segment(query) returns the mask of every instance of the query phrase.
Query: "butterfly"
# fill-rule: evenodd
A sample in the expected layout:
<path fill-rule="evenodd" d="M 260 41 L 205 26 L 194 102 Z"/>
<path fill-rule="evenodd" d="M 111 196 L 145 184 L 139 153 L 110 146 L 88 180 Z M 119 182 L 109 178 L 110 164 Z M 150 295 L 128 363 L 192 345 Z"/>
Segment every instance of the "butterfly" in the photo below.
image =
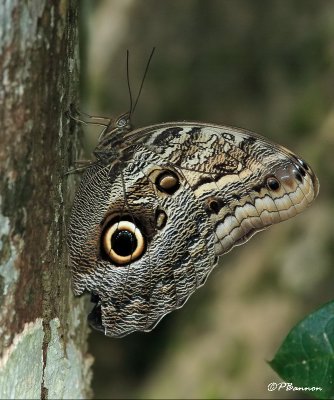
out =
<path fill-rule="evenodd" d="M 85 171 L 75 198 L 70 220 L 68 241 L 72 265 L 73 289 L 76 296 L 90 291 L 95 306 L 88 318 L 91 326 L 113 337 L 120 337 L 135 331 L 149 331 L 168 313 L 183 306 L 192 293 L 202 286 L 222 255 L 245 242 L 256 233 L 276 223 L 289 219 L 302 211 L 313 202 L 319 191 L 318 179 L 308 164 L 289 150 L 249 131 L 207 123 L 191 122 L 170 122 L 132 130 L 129 112 L 110 122 L 102 135 L 94 152 L 96 159 Z"/>
<path fill-rule="evenodd" d="M 319 192 L 319 182 L 310 166 L 293 152 L 254 133 L 238 128 L 198 122 L 168 122 L 133 130 L 131 118 L 141 92 L 142 84 L 133 108 L 130 90 L 130 111 L 106 123 L 93 154 L 97 158 L 86 167 L 73 203 L 68 232 L 68 245 L 71 262 L 73 291 L 77 296 L 89 291 L 95 306 L 87 318 L 91 326 L 111 337 L 121 337 L 135 331 L 150 331 L 168 313 L 183 306 L 190 296 L 203 284 L 217 264 L 219 257 L 250 239 L 254 234 L 274 224 L 288 219 L 301 212 L 313 202 Z"/>

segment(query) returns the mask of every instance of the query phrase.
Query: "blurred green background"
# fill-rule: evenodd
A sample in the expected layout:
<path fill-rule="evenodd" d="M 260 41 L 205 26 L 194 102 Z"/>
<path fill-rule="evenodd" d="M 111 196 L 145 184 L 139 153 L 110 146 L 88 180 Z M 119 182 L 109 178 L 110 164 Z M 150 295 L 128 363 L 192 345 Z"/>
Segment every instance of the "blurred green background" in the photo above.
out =
<path fill-rule="evenodd" d="M 255 131 L 293 150 L 309 162 L 317 173 L 321 184 L 320 195 L 314 205 L 303 214 L 254 237 L 250 242 L 222 257 L 221 266 L 214 271 L 203 288 L 196 293 L 182 309 L 164 318 L 155 330 L 148 334 L 133 334 L 117 341 L 92 331 L 89 348 L 95 358 L 93 386 L 97 398 L 301 398 L 300 394 L 267 391 L 267 384 L 281 381 L 267 364 L 292 326 L 311 311 L 334 298 L 334 229 L 333 225 L 334 127 L 334 0 L 110 0 L 80 1 L 82 77 L 82 109 L 95 114 L 116 116 L 128 109 L 129 102 L 126 77 L 126 49 L 130 50 L 131 81 L 134 93 L 139 86 L 150 51 L 156 45 L 156 50 L 133 121 L 136 127 L 172 120 L 195 120 L 242 127 Z M 97 130 L 88 129 L 88 148 L 95 145 Z"/>

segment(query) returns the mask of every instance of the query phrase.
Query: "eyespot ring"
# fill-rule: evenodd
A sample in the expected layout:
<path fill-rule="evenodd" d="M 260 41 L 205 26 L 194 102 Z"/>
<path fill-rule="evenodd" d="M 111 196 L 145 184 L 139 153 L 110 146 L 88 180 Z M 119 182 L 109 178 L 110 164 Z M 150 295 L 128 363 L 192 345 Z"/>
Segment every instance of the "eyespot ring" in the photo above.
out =
<path fill-rule="evenodd" d="M 269 190 L 273 191 L 277 191 L 280 187 L 280 183 L 278 179 L 275 177 L 271 176 L 266 179 L 266 185 Z"/>
<path fill-rule="evenodd" d="M 171 195 L 173 194 L 179 189 L 180 185 L 180 181 L 178 175 L 174 172 L 170 170 L 163 170 L 156 178 L 155 183 L 159 191 Z"/>
<path fill-rule="evenodd" d="M 116 221 L 105 229 L 102 238 L 102 248 L 110 260 L 117 264 L 122 265 L 132 262 L 139 258 L 145 252 L 145 240 L 141 230 L 136 224 L 127 220 L 122 220 L 120 221 Z"/>

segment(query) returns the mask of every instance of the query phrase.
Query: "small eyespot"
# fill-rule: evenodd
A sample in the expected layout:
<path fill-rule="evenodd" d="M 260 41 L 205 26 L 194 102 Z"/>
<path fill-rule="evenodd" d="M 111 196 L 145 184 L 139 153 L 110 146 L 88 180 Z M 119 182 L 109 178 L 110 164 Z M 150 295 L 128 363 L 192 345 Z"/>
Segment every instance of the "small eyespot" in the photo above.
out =
<path fill-rule="evenodd" d="M 298 171 L 294 170 L 293 172 L 296 179 L 301 183 L 303 182 L 303 178 L 302 176 Z"/>
<path fill-rule="evenodd" d="M 125 220 L 115 222 L 105 229 L 102 238 L 102 247 L 106 255 L 116 264 L 125 264 L 133 261 L 139 258 L 144 253 L 145 247 L 145 240 L 139 227 L 132 222 Z"/>
<path fill-rule="evenodd" d="M 174 172 L 169 170 L 165 170 L 160 173 L 157 177 L 155 181 L 155 183 L 159 191 L 166 193 L 170 195 L 174 194 L 178 189 L 180 187 L 180 183 L 179 178 Z"/>
<path fill-rule="evenodd" d="M 266 184 L 269 190 L 273 191 L 277 191 L 280 187 L 280 184 L 278 180 L 274 177 L 271 177 L 267 178 Z"/>
<path fill-rule="evenodd" d="M 217 200 L 212 199 L 208 202 L 208 206 L 209 208 L 213 213 L 218 214 L 220 209 L 219 204 Z"/>
<path fill-rule="evenodd" d="M 211 196 L 207 198 L 204 205 L 205 209 L 209 215 L 213 213 L 218 215 L 222 208 L 224 208 L 227 204 L 228 203 L 224 202 L 222 198 L 214 196 Z"/>
<path fill-rule="evenodd" d="M 162 210 L 158 210 L 156 213 L 156 228 L 160 230 L 165 227 L 165 226 L 167 222 L 167 214 Z"/>

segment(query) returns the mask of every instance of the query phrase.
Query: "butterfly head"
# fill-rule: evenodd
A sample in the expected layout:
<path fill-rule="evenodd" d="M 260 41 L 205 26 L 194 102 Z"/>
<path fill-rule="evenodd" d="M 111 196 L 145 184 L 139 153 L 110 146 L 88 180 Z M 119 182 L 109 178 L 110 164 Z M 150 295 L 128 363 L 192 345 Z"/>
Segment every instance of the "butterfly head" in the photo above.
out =
<path fill-rule="evenodd" d="M 101 140 L 116 134 L 123 133 L 131 131 L 132 127 L 131 120 L 131 116 L 130 112 L 127 112 L 122 114 L 118 117 L 114 119 L 111 119 L 105 130 L 101 133 L 100 142 Z"/>

